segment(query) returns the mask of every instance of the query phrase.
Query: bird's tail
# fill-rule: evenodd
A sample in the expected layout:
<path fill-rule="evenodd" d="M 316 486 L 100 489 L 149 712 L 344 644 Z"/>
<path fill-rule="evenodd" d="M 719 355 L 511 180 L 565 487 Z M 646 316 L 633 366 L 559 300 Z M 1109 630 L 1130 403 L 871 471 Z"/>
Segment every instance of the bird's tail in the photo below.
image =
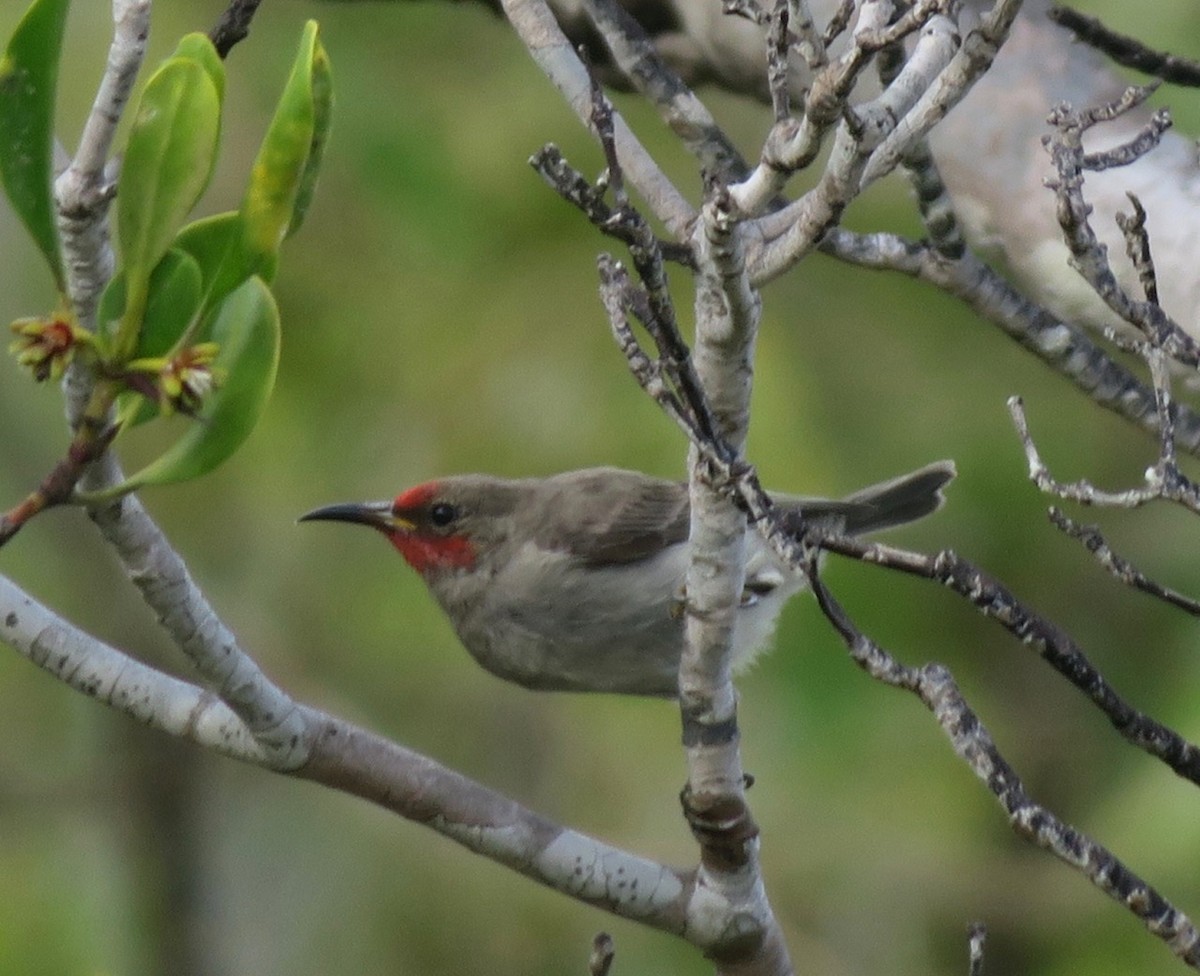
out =
<path fill-rule="evenodd" d="M 936 511 L 944 502 L 943 488 L 957 475 L 954 461 L 943 460 L 890 480 L 866 487 L 841 500 L 782 498 L 777 499 L 787 510 L 807 519 L 828 517 L 843 532 L 850 535 L 872 532 L 913 521 Z"/>

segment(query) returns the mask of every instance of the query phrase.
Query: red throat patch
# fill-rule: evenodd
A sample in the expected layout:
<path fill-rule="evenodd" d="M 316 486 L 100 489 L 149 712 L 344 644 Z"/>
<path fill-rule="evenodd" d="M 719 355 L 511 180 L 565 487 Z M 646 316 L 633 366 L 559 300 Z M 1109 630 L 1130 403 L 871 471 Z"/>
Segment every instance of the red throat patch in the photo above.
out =
<path fill-rule="evenodd" d="M 476 560 L 475 549 L 469 539 L 461 535 L 439 536 L 422 535 L 396 530 L 388 535 L 391 542 L 413 569 L 422 574 L 435 569 L 472 568 Z"/>

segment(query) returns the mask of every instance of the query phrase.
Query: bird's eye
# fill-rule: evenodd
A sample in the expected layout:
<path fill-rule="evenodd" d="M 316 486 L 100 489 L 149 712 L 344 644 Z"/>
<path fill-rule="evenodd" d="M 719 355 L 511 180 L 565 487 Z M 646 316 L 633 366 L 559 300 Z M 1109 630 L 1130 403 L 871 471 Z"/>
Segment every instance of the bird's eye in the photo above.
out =
<path fill-rule="evenodd" d="M 455 506 L 449 503 L 443 502 L 437 502 L 430 507 L 430 520 L 434 526 L 440 527 L 444 527 L 450 524 L 458 518 L 458 512 Z"/>

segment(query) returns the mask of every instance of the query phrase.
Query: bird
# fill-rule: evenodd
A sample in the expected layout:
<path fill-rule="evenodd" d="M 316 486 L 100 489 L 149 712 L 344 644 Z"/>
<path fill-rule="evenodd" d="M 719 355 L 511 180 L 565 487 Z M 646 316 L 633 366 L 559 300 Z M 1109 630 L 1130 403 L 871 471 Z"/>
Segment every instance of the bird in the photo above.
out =
<path fill-rule="evenodd" d="M 537 478 L 509 479 L 480 474 L 453 475 L 415 485 L 388 501 L 333 504 L 308 512 L 298 521 L 334 521 L 366 525 L 383 534 L 423 580 L 468 652 L 482 667 L 498 677 L 535 690 L 599 692 L 665 697 L 678 696 L 678 667 L 684 644 L 684 585 L 689 562 L 689 498 L 687 484 L 613 467 L 598 467 Z M 772 501 L 786 519 L 801 516 L 827 529 L 848 534 L 872 532 L 918 519 L 937 510 L 944 503 L 943 489 L 957 474 L 952 461 L 940 461 L 836 500 L 777 494 Z M 732 661 L 735 673 L 745 669 L 771 638 L 776 619 L 788 598 L 805 588 L 805 574 L 780 559 L 757 532 L 747 532 L 744 591 L 735 617 Z"/>

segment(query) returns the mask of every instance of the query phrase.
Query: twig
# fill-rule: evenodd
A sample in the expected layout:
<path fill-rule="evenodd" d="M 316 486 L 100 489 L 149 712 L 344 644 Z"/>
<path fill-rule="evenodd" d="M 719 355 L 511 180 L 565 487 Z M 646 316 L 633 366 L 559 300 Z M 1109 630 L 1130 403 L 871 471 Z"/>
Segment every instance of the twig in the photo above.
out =
<path fill-rule="evenodd" d="M 1178 56 L 1155 51 L 1136 39 L 1118 33 L 1106 27 L 1100 20 L 1065 7 L 1052 5 L 1047 12 L 1049 19 L 1074 32 L 1081 41 L 1102 52 L 1117 63 L 1160 78 L 1170 83 L 1191 87 L 1200 86 L 1200 63 Z"/>
<path fill-rule="evenodd" d="M 545 182 L 565 200 L 577 208 L 603 233 L 628 244 L 636 237 L 626 222 L 604 200 L 604 186 L 594 186 L 568 163 L 556 146 L 549 143 L 529 158 L 529 163 Z M 695 262 L 690 246 L 674 242 L 655 239 L 655 245 L 664 260 L 694 268 Z"/>
<path fill-rule="evenodd" d="M 1009 397 L 1008 404 L 1010 414 L 1026 455 L 1030 479 L 1044 492 L 1083 504 L 1130 508 L 1138 507 L 1160 499 L 1174 502 L 1200 515 L 1200 486 L 1183 475 L 1176 463 L 1172 428 L 1169 420 L 1172 410 L 1166 393 L 1165 378 L 1167 368 L 1162 356 L 1157 359 L 1151 355 L 1152 365 L 1160 375 L 1155 389 L 1163 404 L 1163 415 L 1167 420 L 1160 432 L 1160 458 L 1146 473 L 1144 486 L 1116 492 L 1102 491 L 1085 479 L 1069 483 L 1060 482 L 1052 477 L 1033 440 L 1024 411 L 1023 400 L 1017 396 Z"/>
<path fill-rule="evenodd" d="M 935 717 L 958 754 L 989 789 L 1006 812 L 1011 828 L 1024 839 L 1046 850 L 1080 872 L 1099 889 L 1132 912 L 1149 932 L 1163 941 L 1179 958 L 1194 968 L 1200 968 L 1200 937 L 1191 920 L 1127 867 L 1115 855 L 1032 800 L 1013 769 L 1002 756 L 985 727 L 966 702 L 947 668 L 935 663 L 916 668 L 904 666 L 856 627 L 822 582 L 814 563 L 810 570 L 813 589 L 823 613 L 843 639 L 855 663 L 875 679 L 917 695 Z"/>
<path fill-rule="evenodd" d="M 591 125 L 592 107 L 592 79 L 544 0 L 501 0 L 505 15 L 541 69 L 558 88 L 570 106 L 585 125 Z M 635 188 L 654 214 L 677 240 L 685 240 L 696 212 L 672 183 L 620 116 L 614 116 L 614 138 L 627 181 Z"/>
<path fill-rule="evenodd" d="M 983 976 L 984 949 L 987 933 L 986 926 L 980 922 L 975 922 L 969 928 L 969 963 L 968 976 Z"/>
<path fill-rule="evenodd" d="M 789 20 L 789 0 L 775 0 L 769 23 L 766 39 L 767 77 L 775 123 L 782 123 L 791 116 L 789 84 L 790 80 L 789 59 L 792 38 Z"/>
<path fill-rule="evenodd" d="M 217 23 L 208 34 L 221 59 L 225 58 L 235 45 L 248 36 L 251 22 L 262 0 L 231 0 L 228 6 L 223 12 Z"/>
<path fill-rule="evenodd" d="M 861 539 L 825 534 L 813 540 L 823 549 L 867 563 L 893 569 L 935 582 L 969 601 L 974 607 L 1032 649 L 1092 702 L 1127 741 L 1166 764 L 1178 775 L 1200 786 L 1200 748 L 1169 728 L 1133 708 L 1109 684 L 1077 642 L 1061 628 L 1024 605 L 1002 583 L 950 551 L 927 555 Z"/>
<path fill-rule="evenodd" d="M 803 59 L 809 70 L 815 73 L 828 63 L 827 45 L 822 33 L 817 30 L 812 13 L 807 0 L 788 0 L 788 18 L 791 32 L 795 39 L 793 45 Z"/>
<path fill-rule="evenodd" d="M 85 417 L 80 424 L 66 454 L 42 481 L 37 488 L 13 508 L 0 514 L 0 548 L 9 542 L 30 519 L 46 509 L 68 503 L 86 469 L 104 454 L 117 432 L 116 428 Z"/>
<path fill-rule="evenodd" d="M 1091 209 L 1083 195 L 1083 173 L 1089 162 L 1083 151 L 1082 142 L 1083 133 L 1100 122 L 1116 118 L 1138 105 L 1149 95 L 1149 89 L 1130 87 L 1118 100 L 1078 113 L 1063 104 L 1051 114 L 1050 121 L 1057 131 L 1045 140 L 1058 176 L 1046 184 L 1054 190 L 1058 201 L 1057 212 L 1064 239 L 1071 253 L 1071 264 L 1115 314 L 1141 331 L 1152 344 L 1180 363 L 1192 369 L 1200 368 L 1200 345 L 1152 301 L 1134 301 L 1121 287 L 1108 261 L 1106 249 L 1098 240 L 1089 220 Z M 1121 146 L 1111 153 L 1113 159 L 1123 158 Z M 1130 145 L 1143 142 L 1143 137 L 1136 137 Z"/>
<path fill-rule="evenodd" d="M 588 969 L 589 976 L 608 976 L 615 956 L 615 951 L 613 939 L 608 933 L 600 932 L 594 937 L 591 954 L 589 958 Z"/>
<path fill-rule="evenodd" d="M 1146 212 L 1137 196 L 1131 192 L 1126 193 L 1134 209 L 1133 216 L 1122 213 L 1116 214 L 1116 221 L 1124 236 L 1126 245 L 1126 252 L 1133 264 L 1143 291 L 1143 297 L 1152 304 L 1159 305 L 1157 277 L 1146 227 Z"/>
<path fill-rule="evenodd" d="M 705 105 L 667 63 L 639 23 L 615 0 L 584 0 L 585 8 L 618 67 L 637 91 L 654 104 L 663 120 L 705 171 L 722 181 L 731 182 L 744 178 L 749 169 L 736 146 L 722 130 Z"/>
<path fill-rule="evenodd" d="M 1126 508 L 1139 507 L 1160 497 L 1160 492 L 1150 485 L 1139 488 L 1116 492 L 1105 491 L 1097 488 L 1085 479 L 1069 483 L 1060 482 L 1051 475 L 1048 467 L 1042 459 L 1031 434 L 1021 398 L 1015 395 L 1006 402 L 1027 459 L 1029 478 L 1041 491 L 1087 505 L 1101 505 Z"/>
<path fill-rule="evenodd" d="M 822 35 L 822 41 L 826 48 L 844 33 L 853 18 L 858 0 L 839 0 L 838 5 L 831 16 Z"/>
<path fill-rule="evenodd" d="M 979 25 L 964 38 L 953 58 L 928 86 L 923 87 L 919 101 L 899 122 L 874 153 L 862 176 L 864 186 L 880 178 L 893 170 L 916 141 L 924 138 L 967 93 L 990 66 L 1002 46 L 1021 7 L 1023 0 L 998 0 L 983 17 Z"/>
<path fill-rule="evenodd" d="M 1051 507 L 1048 514 L 1051 522 L 1067 535 L 1081 542 L 1105 569 L 1123 583 L 1164 601 L 1194 616 L 1200 616 L 1200 601 L 1163 586 L 1148 578 L 1131 563 L 1114 552 L 1101 532 L 1098 526 L 1081 524 L 1071 519 L 1056 507 Z"/>

